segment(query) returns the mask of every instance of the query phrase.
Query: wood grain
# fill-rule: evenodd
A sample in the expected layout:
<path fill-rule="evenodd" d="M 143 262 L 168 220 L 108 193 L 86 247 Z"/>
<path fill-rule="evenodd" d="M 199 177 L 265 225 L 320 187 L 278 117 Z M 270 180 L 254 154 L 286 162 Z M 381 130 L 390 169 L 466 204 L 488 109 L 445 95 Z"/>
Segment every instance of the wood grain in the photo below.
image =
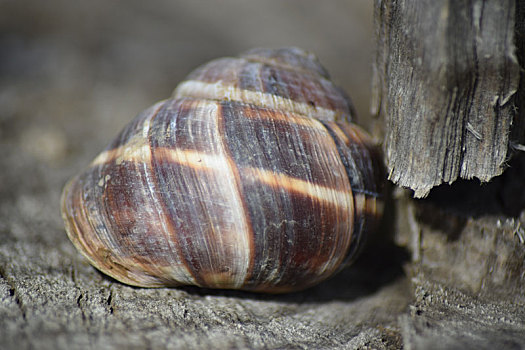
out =
<path fill-rule="evenodd" d="M 512 152 L 512 145 L 522 141 L 522 126 L 517 100 L 520 84 L 519 46 L 516 40 L 522 36 L 524 16 L 516 0 L 490 1 L 430 1 L 381 1 L 376 4 L 375 12 L 377 48 L 374 72 L 372 110 L 384 123 L 384 144 L 389 177 L 395 184 L 413 189 L 415 197 L 424 197 L 434 187 L 444 183 L 451 183 L 460 178 L 468 179 L 477 178 L 485 182 L 502 173 Z"/>

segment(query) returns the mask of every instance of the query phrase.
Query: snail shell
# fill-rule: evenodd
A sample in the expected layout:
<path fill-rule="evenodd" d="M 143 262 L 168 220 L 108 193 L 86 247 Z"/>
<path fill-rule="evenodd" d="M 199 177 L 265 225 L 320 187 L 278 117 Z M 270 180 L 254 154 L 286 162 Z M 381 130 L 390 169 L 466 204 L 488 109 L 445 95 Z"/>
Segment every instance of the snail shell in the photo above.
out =
<path fill-rule="evenodd" d="M 379 156 L 366 133 L 349 122 L 353 116 L 353 109 L 347 96 L 329 80 L 326 72 L 314 56 L 296 48 L 274 49 L 255 49 L 239 57 L 214 60 L 196 70 L 176 88 L 173 98 L 157 103 L 136 117 L 90 165 L 87 170 L 69 181 L 62 194 L 62 213 L 68 235 L 78 250 L 99 270 L 124 283 L 144 287 L 188 285 L 279 293 L 303 289 L 326 279 L 355 258 L 367 230 L 378 220 L 382 177 Z"/>

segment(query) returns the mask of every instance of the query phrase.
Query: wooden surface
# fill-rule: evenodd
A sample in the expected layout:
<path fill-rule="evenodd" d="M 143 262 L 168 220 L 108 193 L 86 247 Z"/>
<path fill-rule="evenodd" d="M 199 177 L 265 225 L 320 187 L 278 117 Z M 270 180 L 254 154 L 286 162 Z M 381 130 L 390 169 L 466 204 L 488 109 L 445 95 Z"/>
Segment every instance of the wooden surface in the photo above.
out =
<path fill-rule="evenodd" d="M 377 3 L 375 13 L 377 44 L 373 92 L 373 112 L 380 115 L 384 131 L 384 144 L 389 177 L 395 184 L 413 189 L 416 197 L 424 197 L 434 187 L 444 183 L 451 183 L 460 178 L 487 181 L 504 172 L 513 147 L 521 142 L 523 125 L 518 114 L 517 101 L 520 73 L 515 30 L 521 30 L 525 15 L 516 0 L 502 0 L 461 2 L 445 0 L 427 1 L 381 1 Z"/>
<path fill-rule="evenodd" d="M 325 283 L 304 292 L 278 296 L 187 288 L 142 289 L 126 286 L 103 275 L 90 266 L 67 239 L 59 212 L 59 194 L 66 180 L 89 163 L 134 115 L 155 101 L 168 97 L 179 80 L 196 66 L 212 58 L 236 54 L 251 47 L 295 45 L 315 51 L 340 85 L 353 97 L 364 125 L 370 125 L 366 117 L 369 90 L 367 73 L 371 60 L 372 3 L 368 1 L 335 2 L 301 1 L 301 5 L 276 0 L 239 5 L 237 1 L 225 0 L 216 8 L 193 1 L 92 1 L 88 3 L 61 1 L 4 2 L 0 7 L 0 244 L 0 349 L 162 349 L 207 348 L 442 349 L 525 349 L 524 253 L 525 162 L 517 157 L 502 177 L 485 186 L 469 182 L 439 189 L 424 200 L 412 200 L 409 193 L 394 189 L 381 233 L 372 237 L 362 257 L 350 268 Z"/>
<path fill-rule="evenodd" d="M 524 12 L 520 1 L 484 1 L 458 2 L 444 1 L 378 1 L 375 10 L 377 50 L 374 69 L 372 109 L 379 121 L 379 134 L 384 135 L 385 156 L 390 180 L 412 191 L 395 190 L 395 242 L 409 249 L 412 255 L 410 267 L 415 298 L 411 304 L 409 314 L 399 318 L 405 349 L 521 349 L 525 347 L 525 276 L 525 232 L 522 227 L 525 219 L 525 155 L 517 153 L 511 160 L 511 155 L 523 138 L 522 108 L 523 92 L 519 62 L 523 62 Z M 416 201 L 410 197 L 427 197 Z"/>
<path fill-rule="evenodd" d="M 411 304 L 409 316 L 403 316 L 399 321 L 402 328 L 403 341 L 407 349 L 522 349 L 525 345 L 525 276 L 523 263 L 525 259 L 525 195 L 524 188 L 525 168 L 525 157 L 521 155 L 510 162 L 508 171 L 488 184 L 480 187 L 479 182 L 462 180 L 450 186 L 443 185 L 432 191 L 427 199 L 413 200 L 409 191 L 397 192 L 396 239 L 397 245 L 409 247 L 412 255 L 411 273 L 415 299 Z"/>

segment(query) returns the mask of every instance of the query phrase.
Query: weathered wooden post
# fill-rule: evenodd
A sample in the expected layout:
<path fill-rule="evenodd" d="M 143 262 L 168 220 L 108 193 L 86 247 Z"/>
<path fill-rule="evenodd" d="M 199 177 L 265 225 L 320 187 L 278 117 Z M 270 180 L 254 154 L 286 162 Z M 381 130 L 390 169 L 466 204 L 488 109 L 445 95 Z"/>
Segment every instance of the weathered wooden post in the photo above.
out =
<path fill-rule="evenodd" d="M 523 152 L 524 86 L 523 64 L 524 60 L 525 2 L 517 0 L 462 1 L 448 0 L 378 0 L 375 4 L 375 17 L 377 48 L 374 70 L 372 112 L 377 118 L 380 132 L 383 136 L 388 177 L 393 183 L 413 190 L 413 196 L 425 200 L 414 200 L 403 194 L 397 204 L 397 241 L 412 250 L 415 298 L 411 315 L 402 320 L 405 348 L 436 348 L 436 340 L 444 348 L 489 346 L 495 348 L 525 341 L 518 331 L 494 331 L 505 329 L 504 323 L 492 319 L 495 299 L 503 305 L 520 304 L 515 313 L 506 311 L 507 319 L 515 321 L 524 318 L 522 310 L 525 302 L 525 251 L 523 226 L 525 219 L 525 161 L 521 154 L 511 160 L 512 154 Z M 475 178 L 488 183 L 481 186 L 479 181 L 456 180 Z"/>
<path fill-rule="evenodd" d="M 385 122 L 385 150 L 390 179 L 396 184 L 413 189 L 416 197 L 426 196 L 430 189 L 443 183 L 451 183 L 459 178 L 470 179 L 475 177 L 483 181 L 488 181 L 503 172 L 511 152 L 512 145 L 520 142 L 519 98 L 520 70 L 517 46 L 523 19 L 520 2 L 515 0 L 469 1 L 379 1 L 376 5 L 377 55 L 375 65 L 373 109 Z"/>

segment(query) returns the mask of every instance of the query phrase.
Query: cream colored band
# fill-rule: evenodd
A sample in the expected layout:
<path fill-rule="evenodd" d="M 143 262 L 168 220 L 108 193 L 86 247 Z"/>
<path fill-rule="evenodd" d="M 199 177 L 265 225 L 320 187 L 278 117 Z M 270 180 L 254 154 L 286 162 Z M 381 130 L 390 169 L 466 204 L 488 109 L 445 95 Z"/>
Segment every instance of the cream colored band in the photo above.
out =
<path fill-rule="evenodd" d="M 262 107 L 266 107 L 270 106 L 275 109 L 298 114 L 309 117 L 314 117 L 321 120 L 330 121 L 334 121 L 341 118 L 340 113 L 332 110 L 303 103 L 271 94 L 237 88 L 231 85 L 226 85 L 221 82 L 209 83 L 193 80 L 189 80 L 179 84 L 174 93 L 174 98 L 186 97 L 203 98 L 219 100 L 225 100 L 238 101 Z"/>

